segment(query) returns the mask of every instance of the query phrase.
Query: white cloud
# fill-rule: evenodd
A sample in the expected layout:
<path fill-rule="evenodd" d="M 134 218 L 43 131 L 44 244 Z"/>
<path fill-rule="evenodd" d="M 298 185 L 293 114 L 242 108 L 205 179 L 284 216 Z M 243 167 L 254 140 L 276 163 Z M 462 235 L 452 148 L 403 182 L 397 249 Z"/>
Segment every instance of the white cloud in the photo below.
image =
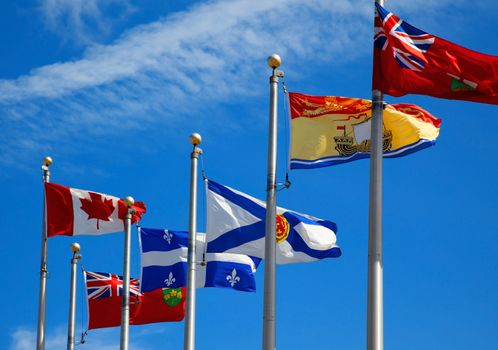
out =
<path fill-rule="evenodd" d="M 118 348 L 120 339 L 119 336 L 120 328 L 116 328 L 95 330 L 88 333 L 84 344 L 86 348 L 94 350 L 114 350 Z M 36 348 L 36 331 L 22 327 L 15 330 L 11 335 L 10 350 L 31 350 Z M 130 348 L 137 350 L 145 350 L 150 348 L 145 346 L 143 341 L 144 337 L 152 335 L 160 335 L 165 333 L 164 326 L 160 328 L 155 325 L 149 325 L 144 329 L 131 329 L 133 337 L 130 340 Z M 67 345 L 67 331 L 61 326 L 56 328 L 53 332 L 48 332 L 45 344 L 45 350 L 56 350 L 65 349 Z M 76 335 L 76 345 L 80 341 L 79 334 Z"/>
<path fill-rule="evenodd" d="M 11 350 L 30 350 L 36 347 L 36 332 L 32 330 L 24 328 L 19 328 L 13 332 L 11 336 Z M 62 349 L 66 347 L 67 343 L 67 334 L 62 333 L 62 328 L 59 328 L 56 332 L 56 334 L 50 336 L 46 339 L 45 346 L 47 350 L 51 350 Z"/>
<path fill-rule="evenodd" d="M 36 347 L 36 333 L 23 329 L 18 329 L 12 334 L 11 339 L 12 340 L 10 350 L 30 350 Z"/>
<path fill-rule="evenodd" d="M 135 28 L 124 35 L 113 44 L 106 46 L 92 46 L 81 59 L 73 62 L 58 63 L 36 69 L 29 75 L 13 81 L 1 81 L 0 88 L 2 100 L 17 100 L 29 97 L 58 97 L 76 90 L 97 86 L 104 86 L 114 82 L 130 78 L 138 82 L 150 83 L 149 77 L 161 78 L 162 82 L 181 85 L 183 90 L 196 91 L 199 77 L 203 84 L 213 80 L 212 72 L 240 73 L 240 69 L 249 63 L 264 57 L 273 49 L 278 49 L 284 55 L 290 54 L 302 57 L 312 54 L 339 52 L 351 52 L 349 59 L 358 47 L 356 38 L 366 35 L 370 38 L 369 16 L 372 10 L 371 6 L 363 5 L 354 6 L 350 0 L 339 0 L 329 7 L 326 1 L 316 0 L 305 2 L 293 0 L 259 1 L 240 0 L 236 1 L 219 1 L 197 6 L 188 11 L 172 15 L 161 21 Z M 356 22 L 366 22 L 359 26 L 346 26 Z"/>
<path fill-rule="evenodd" d="M 17 161 L 26 153 L 49 151 L 48 143 L 58 148 L 71 149 L 70 145 L 91 135 L 106 135 L 124 130 L 150 127 L 166 121 L 180 124 L 179 116 L 206 115 L 221 104 L 230 102 L 241 96 L 248 98 L 259 93 L 255 88 L 267 79 L 268 71 L 264 61 L 269 53 L 278 52 L 285 62 L 293 62 L 292 67 L 309 69 L 324 62 L 332 69 L 338 65 L 371 54 L 372 21 L 373 7 L 371 3 L 357 0 L 336 0 L 332 3 L 326 0 L 257 0 L 217 0 L 194 6 L 188 10 L 170 15 L 159 21 L 131 29 L 110 45 L 94 45 L 88 48 L 81 59 L 49 65 L 35 69 L 29 74 L 13 80 L 0 80 L 0 114 L 11 137 L 0 141 L 0 151 L 8 156 L 14 154 Z M 296 76 L 304 72 L 286 70 L 286 74 Z"/>
<path fill-rule="evenodd" d="M 40 0 L 40 9 L 47 27 L 55 33 L 62 36 L 65 40 L 69 40 L 87 44 L 92 42 L 100 37 L 104 37 L 111 32 L 112 23 L 126 17 L 133 9 L 128 0 Z"/>

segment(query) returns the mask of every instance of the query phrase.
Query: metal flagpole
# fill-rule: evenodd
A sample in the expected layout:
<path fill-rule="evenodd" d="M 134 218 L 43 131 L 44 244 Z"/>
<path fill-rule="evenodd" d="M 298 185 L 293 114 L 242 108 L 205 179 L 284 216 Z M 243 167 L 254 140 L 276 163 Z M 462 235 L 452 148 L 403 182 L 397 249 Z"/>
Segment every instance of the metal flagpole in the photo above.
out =
<path fill-rule="evenodd" d="M 121 322 L 120 345 L 120 350 L 128 350 L 129 336 L 129 325 L 130 307 L 129 303 L 130 299 L 130 257 L 131 235 L 131 221 L 134 210 L 133 206 L 135 202 L 132 196 L 126 196 L 123 200 L 128 209 L 125 221 L 125 238 L 124 251 L 123 286 L 122 308 L 121 313 Z"/>
<path fill-rule="evenodd" d="M 195 317 L 196 295 L 196 233 L 197 189 L 197 168 L 199 155 L 202 154 L 202 150 L 198 147 L 202 140 L 201 135 L 197 133 L 190 134 L 190 143 L 194 146 L 191 155 L 190 190 L 189 228 L 188 239 L 188 248 L 187 265 L 188 263 L 187 281 L 186 310 L 184 328 L 184 350 L 195 350 Z"/>
<path fill-rule="evenodd" d="M 46 308 L 46 283 L 48 271 L 47 270 L 48 246 L 48 240 L 46 226 L 46 210 L 45 195 L 44 193 L 43 206 L 43 219 L 42 226 L 41 249 L 40 281 L 39 292 L 38 317 L 37 328 L 37 350 L 44 350 L 45 346 L 45 330 Z M 43 177 L 44 183 L 50 182 L 50 175 L 49 168 L 52 163 L 52 157 L 46 156 L 43 160 L 43 164 L 41 168 L 43 171 Z"/>
<path fill-rule="evenodd" d="M 277 133 L 277 101 L 278 77 L 283 77 L 283 73 L 275 69 L 281 65 L 281 59 L 279 55 L 275 54 L 268 57 L 267 62 L 268 66 L 273 69 L 270 79 L 270 102 L 269 125 L 268 156 L 267 190 L 266 209 L 265 245 L 264 296 L 263 325 L 263 350 L 274 350 L 276 347 L 276 187 Z"/>
<path fill-rule="evenodd" d="M 73 243 L 70 248 L 73 253 L 73 256 L 71 260 L 71 266 L 70 289 L 69 316 L 68 323 L 68 335 L 67 350 L 75 350 L 75 331 L 76 297 L 76 272 L 78 260 L 81 259 L 81 255 L 77 253 L 80 251 L 80 245 L 77 243 Z"/>
<path fill-rule="evenodd" d="M 371 149 L 370 166 L 369 220 L 368 239 L 368 275 L 367 308 L 367 350 L 384 350 L 383 327 L 383 272 L 382 249 L 382 167 L 383 145 L 383 96 L 381 91 L 373 89 L 372 95 Z M 383 5 L 383 0 L 374 0 L 381 5 Z"/>

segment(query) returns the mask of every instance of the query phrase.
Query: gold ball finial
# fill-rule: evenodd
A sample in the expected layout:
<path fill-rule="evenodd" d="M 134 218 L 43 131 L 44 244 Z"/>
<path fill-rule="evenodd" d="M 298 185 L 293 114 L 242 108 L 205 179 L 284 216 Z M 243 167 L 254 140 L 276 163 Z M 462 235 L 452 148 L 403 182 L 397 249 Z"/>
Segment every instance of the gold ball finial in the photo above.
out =
<path fill-rule="evenodd" d="M 123 200 L 125 204 L 128 208 L 133 206 L 135 202 L 133 197 L 129 196 L 126 196 Z"/>
<path fill-rule="evenodd" d="M 47 156 L 43 158 L 43 164 L 48 167 L 49 166 L 53 163 L 53 161 L 51 157 L 49 156 Z"/>
<path fill-rule="evenodd" d="M 198 133 L 192 133 L 189 138 L 190 143 L 195 146 L 199 145 L 201 143 L 202 139 L 201 135 Z"/>
<path fill-rule="evenodd" d="M 80 251 L 80 249 L 81 249 L 79 244 L 75 242 L 71 244 L 70 248 L 73 253 L 76 253 Z"/>
<path fill-rule="evenodd" d="M 267 60 L 267 63 L 270 68 L 274 69 L 278 68 L 281 64 L 282 61 L 281 60 L 280 56 L 277 54 L 273 54 L 269 56 Z"/>

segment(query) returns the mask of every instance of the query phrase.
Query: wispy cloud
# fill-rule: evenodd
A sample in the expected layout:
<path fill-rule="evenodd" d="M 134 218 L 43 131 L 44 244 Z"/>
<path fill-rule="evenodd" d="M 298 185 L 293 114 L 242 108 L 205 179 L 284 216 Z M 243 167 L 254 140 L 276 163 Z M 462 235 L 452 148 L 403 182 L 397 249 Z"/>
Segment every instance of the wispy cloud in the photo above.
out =
<path fill-rule="evenodd" d="M 11 336 L 11 345 L 10 350 L 29 350 L 36 346 L 36 333 L 23 329 L 17 329 Z"/>
<path fill-rule="evenodd" d="M 10 350 L 30 350 L 36 347 L 36 332 L 30 329 L 24 328 L 19 328 L 11 334 L 11 341 Z M 67 344 L 67 334 L 64 334 L 61 327 L 55 332 L 55 334 L 48 337 L 45 342 L 46 348 L 48 350 L 63 349 Z"/>
<path fill-rule="evenodd" d="M 112 31 L 112 23 L 122 20 L 134 9 L 128 0 L 40 0 L 40 10 L 47 27 L 55 33 L 63 37 L 64 40 L 71 40 L 72 43 L 88 44 L 94 42 L 100 38 L 105 38 Z"/>
<path fill-rule="evenodd" d="M 110 329 L 101 329 L 89 332 L 86 337 L 85 344 L 89 349 L 96 350 L 116 350 L 119 346 L 119 328 L 114 328 Z M 36 348 L 36 331 L 26 328 L 18 328 L 11 334 L 10 345 L 10 350 L 31 350 Z M 143 340 L 149 336 L 165 334 L 164 326 L 160 328 L 155 325 L 150 325 L 145 328 L 137 330 L 132 329 L 133 336 L 130 341 L 130 347 L 137 350 L 147 350 L 152 348 L 147 346 Z M 54 332 L 48 333 L 45 343 L 45 350 L 58 350 L 66 348 L 67 342 L 67 331 L 61 326 L 56 328 Z M 77 336 L 76 343 L 80 340 Z"/>
<path fill-rule="evenodd" d="M 369 2 L 350 0 L 337 0 L 332 3 L 325 0 L 270 0 L 218 0 L 195 6 L 185 11 L 170 15 L 159 21 L 131 29 L 112 44 L 90 46 L 80 60 L 53 64 L 35 69 L 30 74 L 17 79 L 0 81 L 0 113 L 12 138 L 0 140 L 0 152 L 15 154 L 18 160 L 24 153 L 49 151 L 48 144 L 69 149 L 71 144 L 91 135 L 107 135 L 124 130 L 149 127 L 165 121 L 170 123 L 181 122 L 178 115 L 191 116 L 203 112 L 241 96 L 249 98 L 257 93 L 253 86 L 259 85 L 268 73 L 264 62 L 268 53 L 277 52 L 297 67 L 309 65 L 310 57 L 315 65 L 329 60 L 331 65 L 350 61 L 371 53 L 372 17 L 373 8 Z"/>
<path fill-rule="evenodd" d="M 326 1 L 316 0 L 305 2 L 293 0 L 259 1 L 238 0 L 234 1 L 220 1 L 197 6 L 188 11 L 174 14 L 161 21 L 138 27 L 126 33 L 112 45 L 91 47 L 80 61 L 59 63 L 35 69 L 31 74 L 12 81 L 2 81 L 0 87 L 2 93 L 1 100 L 20 100 L 30 97 L 59 97 L 78 90 L 93 87 L 104 87 L 117 81 L 124 81 L 130 78 L 144 86 L 156 85 L 157 82 L 174 84 L 190 92 L 195 91 L 201 83 L 208 84 L 216 77 L 213 73 L 244 73 L 244 67 L 277 48 L 285 55 L 292 54 L 300 56 L 336 52 L 355 52 L 357 38 L 365 34 L 369 37 L 371 6 L 355 6 L 349 0 L 339 0 L 332 6 L 328 6 Z M 350 22 L 366 22 L 361 26 L 347 27 Z"/>

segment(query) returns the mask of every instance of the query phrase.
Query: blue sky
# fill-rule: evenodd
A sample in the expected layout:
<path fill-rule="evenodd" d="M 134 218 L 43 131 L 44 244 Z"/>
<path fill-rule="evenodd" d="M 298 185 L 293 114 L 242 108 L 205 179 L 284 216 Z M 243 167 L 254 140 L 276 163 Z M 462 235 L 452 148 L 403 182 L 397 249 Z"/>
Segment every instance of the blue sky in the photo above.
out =
<path fill-rule="evenodd" d="M 149 207 L 142 226 L 183 230 L 188 226 L 189 134 L 195 130 L 203 135 L 204 165 L 208 177 L 260 198 L 265 198 L 269 75 L 265 57 L 274 52 L 281 54 L 287 89 L 301 93 L 370 98 L 373 22 L 373 2 L 348 0 L 274 1 L 182 1 L 24 0 L 0 3 L 0 40 L 2 47 L 0 70 L 0 115 L 4 137 L 0 140 L 4 243 L 0 246 L 1 272 L 9 283 L 2 291 L 3 306 L 0 349 L 18 350 L 33 349 L 36 334 L 42 194 L 41 159 L 46 155 L 53 156 L 52 181 L 64 185 L 144 200 Z M 384 268 L 386 349 L 497 349 L 498 343 L 498 224 L 496 220 L 498 188 L 497 106 L 416 96 L 386 97 L 387 102 L 416 103 L 444 121 L 436 146 L 406 157 L 384 161 Z M 290 173 L 292 188 L 278 193 L 278 205 L 336 222 L 343 257 L 314 263 L 278 267 L 277 346 L 281 349 L 358 349 L 365 346 L 368 201 L 369 162 L 365 160 L 334 167 Z M 211 289 L 197 291 L 197 349 L 253 349 L 261 346 L 263 268 L 257 272 L 258 292 L 253 294 Z M 477 51 L 498 55 L 497 2 L 490 0 L 475 2 L 413 0 L 409 2 L 387 1 L 386 7 L 419 28 Z M 122 233 L 97 237 L 58 237 L 50 239 L 47 314 L 47 350 L 64 348 L 66 340 L 70 245 L 75 240 L 82 245 L 83 263 L 88 270 L 122 272 L 123 240 Z M 183 323 L 165 323 L 131 328 L 132 349 L 182 348 Z M 119 343 L 119 329 L 91 331 L 83 348 L 116 349 Z M 289 133 L 280 93 L 278 181 L 284 181 Z M 78 333 L 86 315 L 82 285 L 79 280 Z M 140 274 L 137 235 L 133 235 L 132 274 Z M 199 231 L 204 230 L 204 192 L 199 187 Z"/>

